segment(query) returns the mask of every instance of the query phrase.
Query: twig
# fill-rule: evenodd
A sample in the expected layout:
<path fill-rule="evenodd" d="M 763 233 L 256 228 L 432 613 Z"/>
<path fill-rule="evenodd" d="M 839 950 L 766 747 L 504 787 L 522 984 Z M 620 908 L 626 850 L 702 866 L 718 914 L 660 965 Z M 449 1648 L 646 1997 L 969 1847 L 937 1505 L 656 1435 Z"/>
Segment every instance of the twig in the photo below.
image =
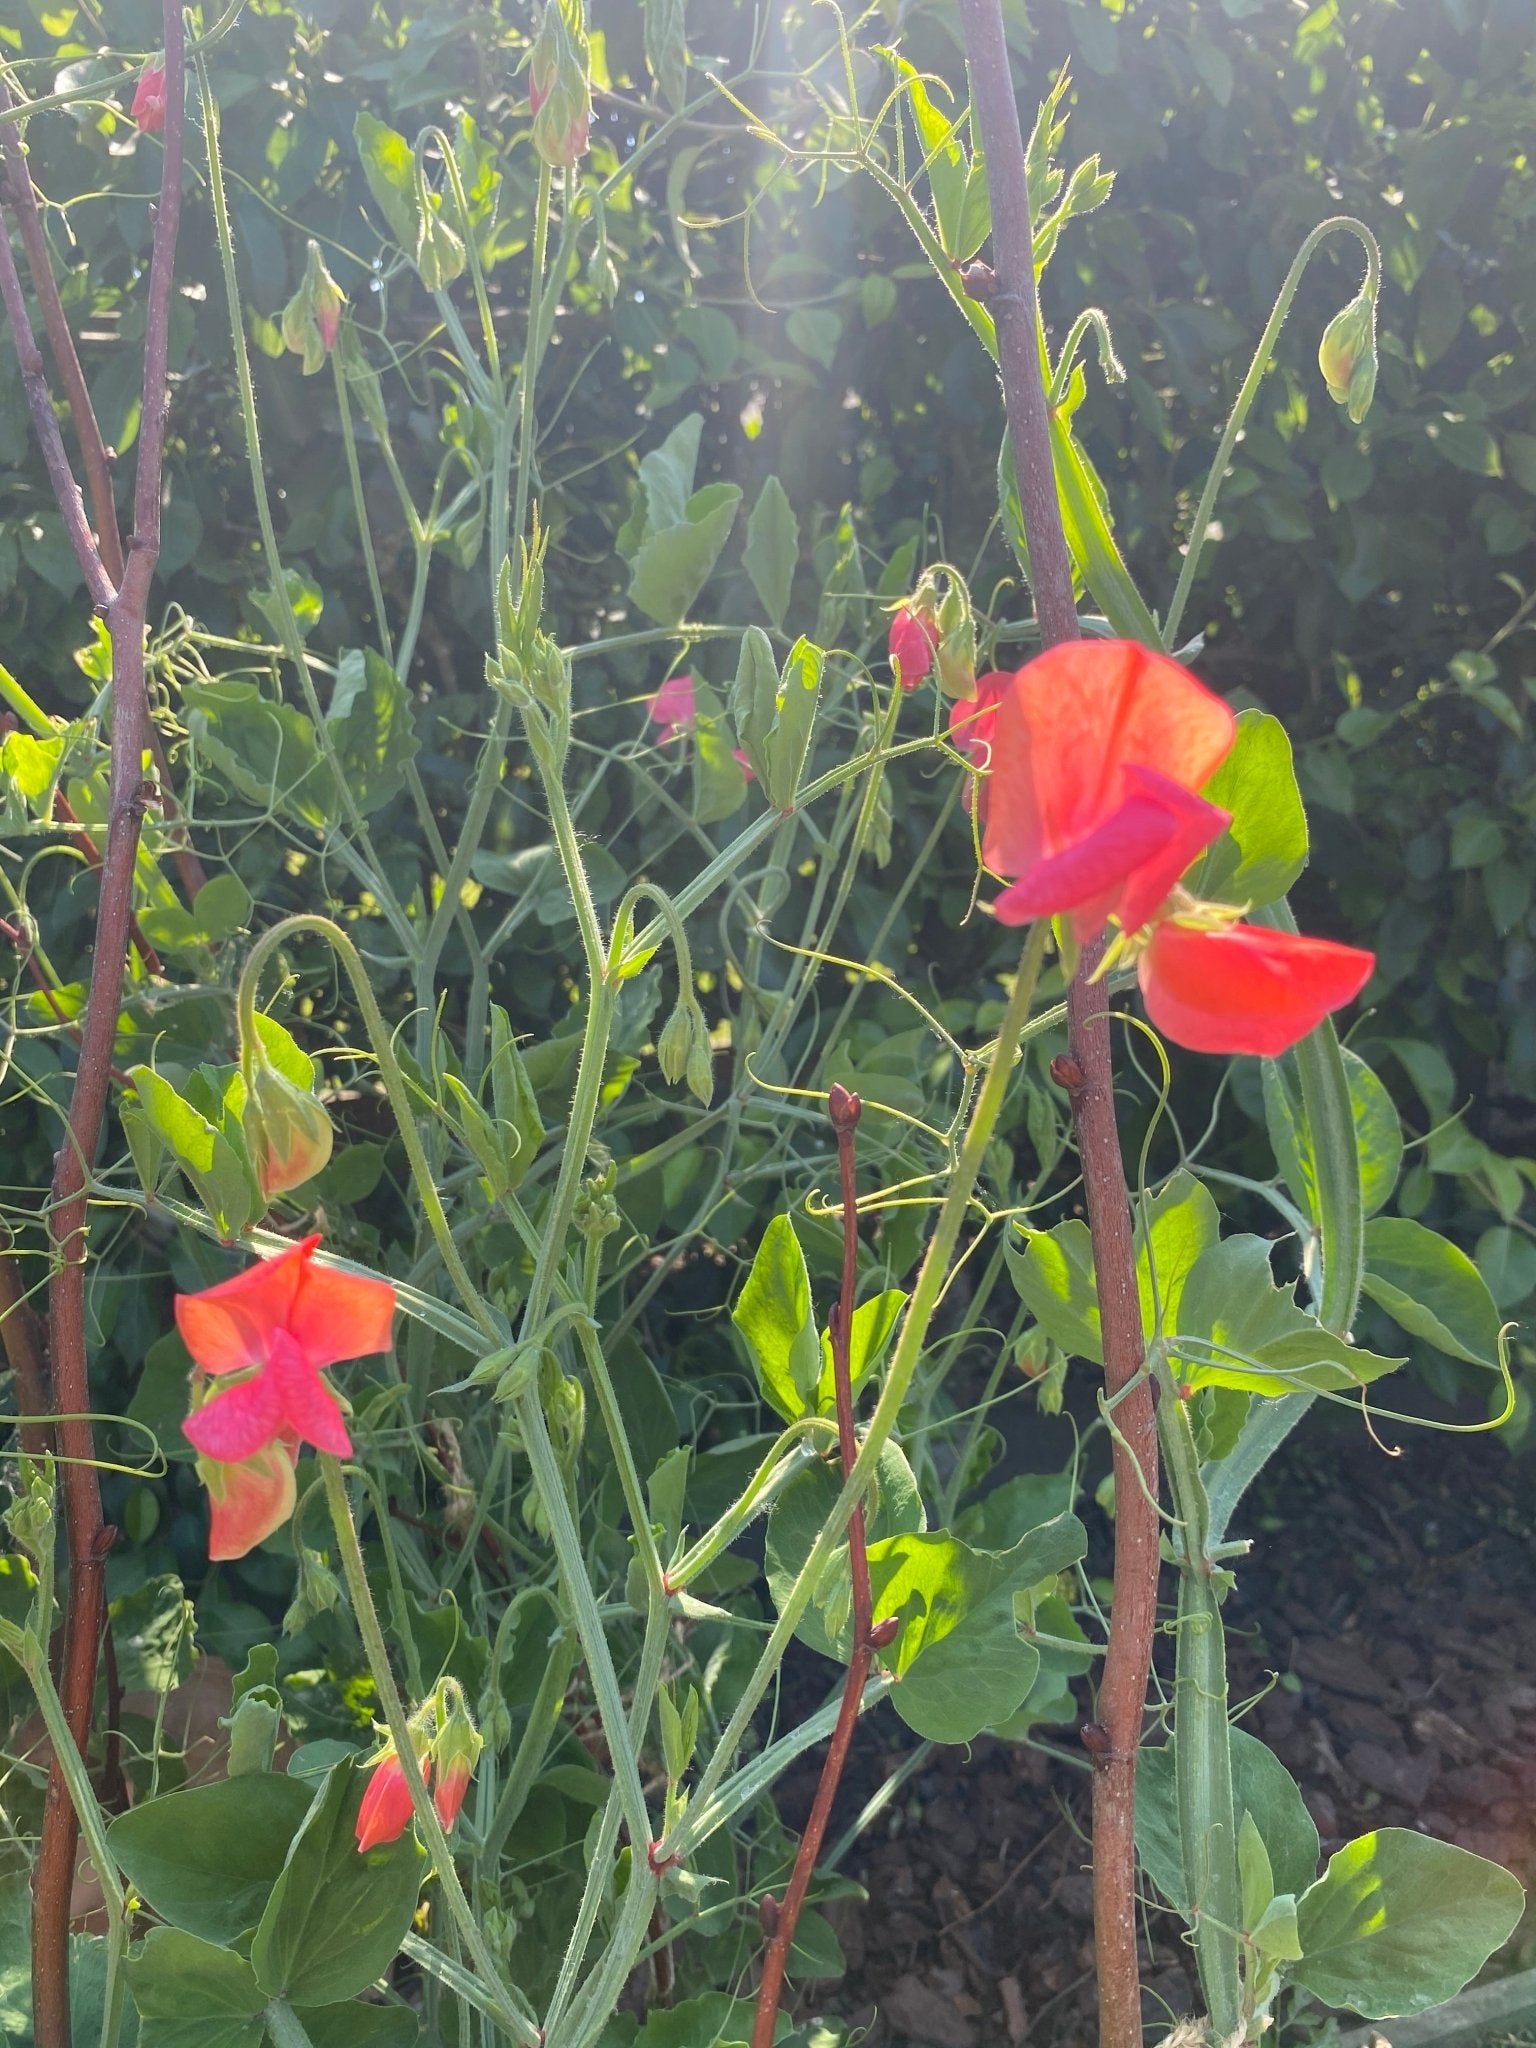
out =
<path fill-rule="evenodd" d="M 87 1179 L 105 1118 L 133 907 L 134 873 L 144 807 L 143 758 L 150 731 L 144 677 L 145 620 L 160 543 L 160 505 L 168 384 L 169 325 L 184 157 L 185 87 L 184 25 L 180 0 L 163 0 L 167 119 L 146 306 L 142 405 L 132 522 L 121 585 L 114 582 L 92 540 L 29 324 L 8 240 L 0 236 L 0 292 L 12 322 L 26 393 L 54 491 L 93 603 L 106 622 L 111 646 L 112 733 L 108 813 L 91 978 L 65 1140 L 56 1160 L 48 1224 L 54 1260 L 49 1292 L 53 1409 L 57 1414 L 69 1574 L 59 1692 L 70 1737 L 83 1758 L 92 1715 L 104 1609 L 104 1561 L 113 1536 L 104 1524 L 91 1423 L 85 1307 Z M 34 1888 L 32 1955 L 34 2030 L 37 2048 L 71 2048 L 67 1931 L 79 1822 L 57 1757 L 50 1775 Z"/>
<path fill-rule="evenodd" d="M 890 1640 L 873 1627 L 863 1503 L 855 1506 L 847 1529 L 852 1590 L 852 1648 L 840 1709 L 811 1809 L 782 1903 L 767 1893 L 760 1905 L 761 1922 L 768 1940 L 753 2027 L 752 2048 L 771 2048 L 795 1929 L 820 1852 L 858 1718 L 875 1650 Z M 858 1231 L 855 1136 L 861 1110 L 860 1097 L 834 1083 L 827 1104 L 837 1139 L 842 1197 L 843 1261 L 840 1296 L 830 1323 L 841 1463 L 845 1481 L 858 1457 L 851 1382 L 851 1325 L 857 1276 Z"/>
<path fill-rule="evenodd" d="M 1135 1903 L 1134 1788 L 1155 1617 L 1158 1574 L 1157 1445 L 1152 1387 L 1145 1379 L 1120 1401 L 1114 1459 L 1116 1498 L 1114 1593 L 1110 1632 L 1098 1696 L 1099 1720 L 1083 1733 L 1094 1764 L 1094 1898 L 1101 2048 L 1141 2048 L 1142 2028 Z M 1044 648 L 1079 637 L 1070 562 L 1059 510 L 1050 447 L 1026 162 L 999 0 L 960 0 L 975 114 L 987 163 L 997 291 L 988 297 L 997 325 L 999 360 L 1018 476 L 1036 610 Z M 1115 1113 L 1106 992 L 1090 981 L 1101 947 L 1085 956 L 1068 992 L 1069 1058 L 1061 1064 L 1073 1112 L 1091 1230 L 1108 1390 L 1113 1398 L 1135 1378 L 1142 1364 L 1143 1344 L 1133 1236 Z"/>

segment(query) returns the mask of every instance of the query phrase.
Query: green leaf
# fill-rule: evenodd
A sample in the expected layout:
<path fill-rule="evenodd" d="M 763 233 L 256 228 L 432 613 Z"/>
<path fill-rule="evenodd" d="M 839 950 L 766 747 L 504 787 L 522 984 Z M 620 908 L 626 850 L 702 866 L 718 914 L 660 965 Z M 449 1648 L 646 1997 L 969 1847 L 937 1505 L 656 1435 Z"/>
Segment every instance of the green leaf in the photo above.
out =
<path fill-rule="evenodd" d="M 256 1931 L 250 1957 L 258 1980 L 270 1996 L 285 1996 L 297 2004 L 328 2004 L 355 1996 L 383 1973 L 395 1956 L 415 1914 L 425 1858 L 410 1827 L 395 1841 L 360 1854 L 354 1830 L 366 1780 L 350 1757 L 333 1767 L 292 1846 Z"/>
<path fill-rule="evenodd" d="M 794 346 L 820 364 L 826 372 L 831 373 L 842 333 L 842 320 L 837 312 L 828 308 L 797 307 L 789 313 L 786 322 L 786 334 Z"/>
<path fill-rule="evenodd" d="M 777 475 L 766 478 L 749 518 L 747 542 L 742 559 L 765 612 L 776 628 L 781 627 L 789 603 L 794 572 L 798 562 L 799 522 Z"/>
<path fill-rule="evenodd" d="M 419 750 L 409 695 L 390 664 L 375 649 L 347 649 L 341 654 L 325 720 L 341 767 L 359 811 L 366 816 L 398 797 L 405 784 L 407 766 Z"/>
<path fill-rule="evenodd" d="M 1366 1227 L 1364 1290 L 1404 1328 L 1452 1356 L 1483 1366 L 1497 1368 L 1500 1313 L 1486 1282 L 1466 1254 L 1443 1237 L 1412 1220 L 1399 1218 L 1374 1218 Z"/>
<path fill-rule="evenodd" d="M 238 795 L 259 806 L 286 811 L 316 831 L 325 829 L 336 800 L 330 771 L 320 754 L 310 719 L 288 705 L 268 701 L 254 683 L 220 680 L 186 685 L 182 693 L 189 728 L 198 749 Z"/>
<path fill-rule="evenodd" d="M 1179 1328 L 1179 1310 L 1185 1284 L 1199 1257 L 1219 1240 L 1221 1217 L 1206 1186 L 1182 1168 L 1139 1207 L 1136 1230 L 1138 1283 L 1143 1329 L 1148 1338 L 1158 1331 L 1169 1333 Z"/>
<path fill-rule="evenodd" d="M 1046 1334 L 1066 1352 L 1101 1365 L 1103 1360 L 1100 1316 L 1095 1288 L 1091 1237 L 1086 1223 L 1071 1218 L 1048 1231 L 1021 1230 L 1027 1246 L 1018 1252 L 1010 1239 L 1006 1255 L 1010 1273 L 1019 1296 Z"/>
<path fill-rule="evenodd" d="M 767 774 L 767 742 L 777 716 L 779 673 L 771 640 L 762 628 L 753 626 L 744 633 L 730 695 L 730 715 L 739 742 L 760 782 Z"/>
<path fill-rule="evenodd" d="M 1327 2004 L 1350 2008 L 1373 2020 L 1420 2013 L 1453 1997 L 1513 1931 L 1524 1909 L 1521 1884 L 1502 1867 L 1457 1847 L 1402 1829 L 1385 1829 L 1358 1838 L 1334 1854 L 1321 1878 L 1298 1901 L 1298 1930 L 1304 1956 L 1290 1974 Z"/>
<path fill-rule="evenodd" d="M 1264 905 L 1284 895 L 1304 869 L 1308 855 L 1307 820 L 1295 776 L 1290 739 L 1277 718 L 1250 708 L 1239 713 L 1235 746 L 1200 794 L 1232 815 L 1232 824 L 1207 852 L 1190 885 L 1200 897 L 1249 906 Z"/>
<path fill-rule="evenodd" d="M 1100 479 L 1073 436 L 1069 422 L 1053 407 L 1049 419 L 1054 470 L 1068 545 L 1084 582 L 1117 634 L 1155 648 L 1161 645 L 1157 625 L 1130 576 L 1113 535 L 1108 514 L 1108 496 Z"/>
<path fill-rule="evenodd" d="M 705 487 L 688 500 L 683 520 L 651 532 L 640 546 L 633 563 L 630 592 L 636 603 L 659 624 L 672 627 L 683 619 L 709 577 L 732 529 L 742 493 L 735 484 L 717 483 Z"/>
<path fill-rule="evenodd" d="M 829 1464 L 817 1464 L 796 1475 L 780 1492 L 770 1514 L 765 1545 L 765 1568 L 772 1599 L 781 1609 L 841 1492 L 841 1472 Z M 896 1535 L 920 1533 L 926 1524 L 922 1501 L 910 1466 L 898 1446 L 887 1442 L 878 1461 L 874 1508 L 866 1499 L 867 1531 L 871 1544 Z M 824 1656 L 846 1662 L 851 1634 L 846 1544 L 836 1548 L 796 1632 L 800 1639 Z"/>
<path fill-rule="evenodd" d="M 224 1240 L 233 1239 L 262 1213 L 266 1207 L 246 1157 L 243 1140 L 222 1130 L 153 1069 L 143 1066 L 129 1070 L 139 1107 L 151 1131 L 163 1142 L 191 1182 Z"/>
<path fill-rule="evenodd" d="M 775 716 L 764 745 L 765 769 L 763 780 L 769 802 L 785 813 L 794 807 L 805 762 L 811 743 L 825 659 L 823 649 L 803 636 L 792 647 L 780 675 Z"/>
<path fill-rule="evenodd" d="M 719 695 L 706 683 L 696 676 L 694 685 L 695 717 L 693 729 L 694 820 L 703 826 L 731 816 L 745 801 L 747 782 L 743 767 L 735 757 L 732 733 Z"/>
<path fill-rule="evenodd" d="M 313 2048 L 408 2048 L 421 2036 L 418 2015 L 409 2007 L 377 2005 L 348 2001 L 317 2007 L 300 2007 L 297 2014 Z"/>
<path fill-rule="evenodd" d="M 1263 1845 L 1277 1892 L 1300 1894 L 1313 1883 L 1317 1869 L 1320 1838 L 1296 1783 L 1274 1752 L 1239 1726 L 1229 1726 L 1234 1812 L 1240 1828 L 1245 1816 L 1250 1819 Z M 1187 1914 L 1176 1790 L 1174 1748 L 1171 1744 L 1142 1750 L 1137 1764 L 1136 1837 L 1140 1860 L 1158 1888 L 1179 1911 Z"/>
<path fill-rule="evenodd" d="M 1339 1048 L 1352 1108 L 1364 1215 L 1373 1215 L 1388 1201 L 1397 1184 L 1405 1150 L 1400 1121 L 1389 1092 L 1367 1063 L 1347 1047 Z M 1262 1065 L 1265 1118 L 1280 1174 L 1309 1218 L 1317 1215 L 1316 1165 L 1307 1134 L 1297 1056 L 1293 1051 Z"/>
<path fill-rule="evenodd" d="M 963 1742 L 1013 1715 L 1026 1699 L 1039 1669 L 1038 1652 L 1018 1634 L 1013 1596 L 1077 1563 L 1086 1553 L 1086 1531 L 1070 1512 L 1023 1536 L 1005 1552 L 978 1552 L 948 1533 L 902 1535 L 869 1545 L 869 1564 L 876 1620 L 899 1616 L 901 1628 L 885 1658 L 901 1680 L 891 1696 L 898 1714 L 917 1734 L 939 1742 Z"/>
<path fill-rule="evenodd" d="M 407 254 L 415 252 L 419 229 L 413 149 L 405 137 L 369 113 L 361 110 L 354 121 L 354 138 L 368 185 L 388 224 L 394 240 Z"/>
<path fill-rule="evenodd" d="M 311 1807 L 312 1787 L 287 1777 L 254 1774 L 176 1792 L 133 1808 L 110 1823 L 107 1840 L 121 1869 L 151 1909 L 163 1919 L 207 1942 L 229 1944 L 256 1924 L 283 1867 L 292 1839 Z"/>
<path fill-rule="evenodd" d="M 218 1946 L 171 1927 L 151 1928 L 138 1954 L 126 1962 L 127 1981 L 140 2016 L 139 2048 L 259 2048 L 265 2029 L 261 2015 L 265 2000 L 248 1961 L 225 1946 Z"/>
<path fill-rule="evenodd" d="M 1507 1312 L 1527 1298 L 1536 1287 L 1536 1245 L 1522 1233 L 1506 1225 L 1496 1225 L 1483 1232 L 1476 1247 L 1475 1262 L 1501 1312 Z"/>
<path fill-rule="evenodd" d="M 1276 1286 L 1270 1264 L 1271 1244 L 1255 1236 L 1235 1234 L 1202 1253 L 1188 1277 L 1181 1302 L 1178 1333 L 1169 1344 L 1181 1378 L 1193 1387 L 1219 1386 L 1272 1397 L 1300 1389 L 1354 1389 L 1396 1368 L 1404 1359 L 1383 1357 L 1354 1347 L 1328 1331 L 1295 1304 L 1293 1286 Z"/>
<path fill-rule="evenodd" d="M 174 902 L 148 906 L 140 913 L 139 924 L 148 942 L 161 951 L 184 951 L 221 942 L 245 928 L 252 910 L 252 897 L 242 881 L 231 872 L 212 877 L 198 889 L 190 909 Z"/>
<path fill-rule="evenodd" d="M 814 1399 L 822 1361 L 804 1255 L 789 1216 L 780 1214 L 768 1222 L 746 1281 L 732 1311 L 732 1319 L 749 1346 L 764 1398 L 789 1422 L 814 1412 Z"/>
<path fill-rule="evenodd" d="M 179 1577 L 173 1573 L 152 1579 L 111 1603 L 109 1610 L 119 1683 L 124 1690 L 146 1690 L 162 1696 L 186 1680 L 191 1673 L 195 1643 L 195 1616 Z"/>

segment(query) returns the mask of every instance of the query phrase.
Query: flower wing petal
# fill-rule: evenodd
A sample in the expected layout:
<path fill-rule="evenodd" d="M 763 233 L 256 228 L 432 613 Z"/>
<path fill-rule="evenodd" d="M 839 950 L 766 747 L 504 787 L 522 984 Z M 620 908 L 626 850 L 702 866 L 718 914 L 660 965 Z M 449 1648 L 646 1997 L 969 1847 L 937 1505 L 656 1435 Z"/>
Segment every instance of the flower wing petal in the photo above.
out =
<path fill-rule="evenodd" d="M 1324 1017 L 1358 995 L 1374 967 L 1373 953 L 1338 943 L 1243 925 L 1212 932 L 1170 921 L 1159 926 L 1139 964 L 1139 976 L 1150 1020 L 1166 1037 L 1193 1051 L 1277 1057 L 1313 1029 Z"/>
<path fill-rule="evenodd" d="M 295 1354 L 272 1369 L 279 1384 L 282 1420 L 300 1440 L 334 1456 L 350 1456 L 352 1445 L 337 1398 L 316 1371 L 310 1368 Z"/>
<path fill-rule="evenodd" d="M 314 1263 L 306 1265 L 286 1326 L 307 1365 L 313 1370 L 340 1361 L 372 1355 L 389 1349 L 396 1292 L 388 1282 Z"/>
<path fill-rule="evenodd" d="M 1157 772 L 1134 766 L 1126 769 L 1126 780 L 1133 793 L 1161 806 L 1169 822 L 1165 843 L 1127 876 L 1124 892 L 1115 909 L 1126 932 L 1137 931 L 1153 917 L 1187 868 L 1231 824 L 1231 814 Z"/>
<path fill-rule="evenodd" d="M 277 1330 L 286 1327 L 308 1263 L 320 1240 L 317 1233 L 277 1256 L 263 1259 L 230 1280 L 195 1294 L 175 1297 L 177 1329 L 201 1370 L 217 1376 L 265 1363 L 271 1354 L 271 1338 Z"/>

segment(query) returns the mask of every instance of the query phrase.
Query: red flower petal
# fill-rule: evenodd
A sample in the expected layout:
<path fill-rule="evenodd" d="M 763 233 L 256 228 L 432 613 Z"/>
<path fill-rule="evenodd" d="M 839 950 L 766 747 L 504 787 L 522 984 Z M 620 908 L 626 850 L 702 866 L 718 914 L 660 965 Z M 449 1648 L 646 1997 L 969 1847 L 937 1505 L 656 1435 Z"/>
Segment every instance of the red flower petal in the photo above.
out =
<path fill-rule="evenodd" d="M 389 1283 L 367 1276 L 341 1272 L 332 1267 L 306 1262 L 302 1270 L 296 1297 L 285 1323 L 310 1369 L 386 1351 L 390 1344 L 396 1293 Z"/>
<path fill-rule="evenodd" d="M 209 1493 L 210 1511 L 209 1557 L 211 1562 L 238 1559 L 265 1540 L 291 1516 L 295 1503 L 295 1468 L 297 1441 L 281 1437 L 235 1465 L 201 1457 L 197 1464 L 198 1474 Z"/>
<path fill-rule="evenodd" d="M 362 1800 L 356 1822 L 356 1836 L 359 1853 L 365 1853 L 376 1846 L 398 1840 L 410 1822 L 413 1810 L 411 1796 L 399 1758 L 391 1753 L 384 1756 L 374 1767 Z"/>
<path fill-rule="evenodd" d="M 1336 943 L 1241 924 L 1212 932 L 1170 921 L 1159 925 L 1138 967 L 1150 1021 L 1168 1038 L 1193 1051 L 1277 1056 L 1296 1043 L 1330 1013 L 1358 995 L 1374 967 L 1373 953 Z"/>
<path fill-rule="evenodd" d="M 1021 924 L 1038 917 L 1070 911 L 1079 941 L 1085 944 L 1098 934 L 1111 912 L 1117 912 L 1126 930 L 1138 930 L 1160 905 L 1192 859 L 1227 827 L 1230 815 L 1158 776 L 1130 768 L 1125 774 L 1131 792 L 1124 803 L 1096 829 L 1061 852 L 1037 862 L 994 902 L 994 911 L 1004 924 Z"/>
<path fill-rule="evenodd" d="M 281 1378 L 268 1366 L 247 1381 L 214 1395 L 187 1417 L 183 1425 L 184 1435 L 203 1456 L 224 1463 L 241 1463 L 269 1445 L 278 1434 L 283 1418 Z"/>
<path fill-rule="evenodd" d="M 276 1330 L 287 1327 L 305 1270 L 321 1238 L 316 1233 L 275 1257 L 264 1259 L 228 1281 L 193 1295 L 178 1295 L 174 1303 L 178 1330 L 201 1370 L 214 1375 L 239 1371 L 267 1362 L 271 1354 L 271 1337 Z"/>
<path fill-rule="evenodd" d="M 1000 874 L 1023 879 L 1038 862 L 1062 853 L 1110 819 L 1127 799 L 1127 769 L 1144 768 L 1192 793 L 1200 789 L 1231 748 L 1237 728 L 1232 710 L 1177 664 L 1130 641 L 1085 641 L 1059 645 L 1018 671 L 998 710 L 993 747 L 985 854 L 988 865 Z"/>

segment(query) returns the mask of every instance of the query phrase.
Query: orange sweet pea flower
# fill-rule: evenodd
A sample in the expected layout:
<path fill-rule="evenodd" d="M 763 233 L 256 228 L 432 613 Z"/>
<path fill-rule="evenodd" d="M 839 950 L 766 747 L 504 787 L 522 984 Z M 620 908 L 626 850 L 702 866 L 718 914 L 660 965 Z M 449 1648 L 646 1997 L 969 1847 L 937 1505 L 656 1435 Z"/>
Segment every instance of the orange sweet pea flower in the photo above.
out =
<path fill-rule="evenodd" d="M 239 1465 L 286 1435 L 338 1456 L 350 1453 L 351 1443 L 337 1399 L 321 1376 L 323 1367 L 387 1349 L 395 1303 L 394 1289 L 383 1281 L 313 1265 L 318 1233 L 224 1283 L 197 1294 L 177 1296 L 175 1310 L 180 1333 L 201 1372 L 214 1377 L 243 1376 L 196 1407 L 182 1427 L 203 1458 Z"/>
<path fill-rule="evenodd" d="M 1128 932 L 1147 922 L 1192 860 L 1226 828 L 1230 816 L 1196 794 L 1229 752 L 1237 730 L 1231 709 L 1177 664 L 1132 642 L 1085 641 L 1059 645 L 1018 671 L 997 709 L 987 801 L 986 862 L 996 873 L 1019 878 L 993 905 L 1001 921 L 1017 925 L 1042 916 L 1070 913 L 1080 943 L 1096 938 L 1112 914 Z"/>
<path fill-rule="evenodd" d="M 978 698 L 956 709 L 990 747 L 990 771 L 982 787 L 985 861 L 1011 882 L 993 906 L 1001 922 L 1018 925 L 1045 916 L 1068 916 L 1080 944 L 1098 938 L 1112 918 L 1120 929 L 1099 971 L 1116 959 L 1136 959 L 1150 1021 L 1168 1038 L 1190 1050 L 1276 1057 L 1361 991 L 1374 966 L 1374 955 L 1358 948 L 1242 924 L 1237 906 L 1200 903 L 1178 884 L 1193 860 L 1231 823 L 1230 815 L 1198 794 L 1235 742 L 1236 722 L 1229 708 L 1179 665 L 1132 642 L 1096 641 L 1060 644 L 1006 680 L 994 716 Z M 974 753 L 976 743 L 957 733 L 956 742 Z"/>

